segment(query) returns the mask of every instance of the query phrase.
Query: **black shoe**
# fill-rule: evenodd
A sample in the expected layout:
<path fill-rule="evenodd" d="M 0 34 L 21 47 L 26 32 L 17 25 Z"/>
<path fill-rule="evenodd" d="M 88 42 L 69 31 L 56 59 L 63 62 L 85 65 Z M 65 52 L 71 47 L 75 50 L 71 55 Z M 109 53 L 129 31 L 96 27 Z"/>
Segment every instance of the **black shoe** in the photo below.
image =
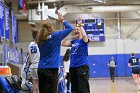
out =
<path fill-rule="evenodd" d="M 70 90 L 67 90 L 67 93 L 70 93 Z"/>
<path fill-rule="evenodd" d="M 114 82 L 114 80 L 111 81 Z"/>

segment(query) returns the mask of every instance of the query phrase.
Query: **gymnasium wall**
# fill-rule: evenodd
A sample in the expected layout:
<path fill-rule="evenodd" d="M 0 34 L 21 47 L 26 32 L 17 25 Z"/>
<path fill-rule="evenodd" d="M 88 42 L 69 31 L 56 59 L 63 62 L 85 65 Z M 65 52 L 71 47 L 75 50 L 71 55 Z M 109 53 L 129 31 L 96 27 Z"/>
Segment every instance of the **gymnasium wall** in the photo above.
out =
<path fill-rule="evenodd" d="M 136 57 L 139 57 L 140 59 L 140 49 L 139 44 L 140 46 L 140 40 L 135 40 L 137 41 L 128 39 L 122 40 L 124 39 L 119 40 L 115 39 L 109 39 L 104 42 L 105 43 L 100 44 L 91 42 L 89 49 L 89 54 L 88 58 L 90 67 L 90 77 L 108 77 L 109 75 L 109 68 L 107 64 L 108 64 L 108 62 L 113 55 L 116 61 L 118 66 L 117 66 L 115 74 L 117 76 L 131 76 L 131 72 L 129 67 L 128 66 L 128 60 L 130 56 L 130 53 L 134 52 L 136 53 Z M 63 56 L 67 48 L 66 47 L 62 47 L 61 50 L 61 55 Z"/>
<path fill-rule="evenodd" d="M 130 70 L 127 65 L 128 60 L 131 52 L 135 52 L 136 54 L 136 56 L 140 58 L 140 46 L 139 48 L 140 43 L 140 39 L 136 40 L 124 39 L 126 40 L 121 39 L 120 41 L 115 39 L 107 39 L 105 42 L 101 43 L 95 43 L 91 42 L 89 46 L 89 55 L 88 60 L 89 58 L 90 72 L 90 76 L 93 77 L 108 77 L 109 75 L 109 69 L 107 64 L 112 55 L 113 56 L 114 56 L 116 61 L 118 65 L 116 69 L 116 75 L 119 76 L 129 76 L 131 75 Z M 27 51 L 27 49 L 29 42 L 18 43 L 18 47 L 21 47 L 24 48 L 22 49 Z M 61 47 L 61 56 L 63 56 L 65 52 L 68 47 Z"/>
<path fill-rule="evenodd" d="M 129 55 L 131 52 L 135 52 L 137 57 L 140 57 L 140 49 L 139 44 L 140 46 L 140 41 L 139 37 L 140 37 L 139 31 L 140 29 L 139 27 L 133 31 L 131 33 L 131 31 L 137 23 L 135 22 L 122 22 L 122 26 L 121 27 L 123 34 L 124 32 L 123 37 L 126 38 L 126 37 L 129 39 L 116 39 L 117 37 L 117 33 L 113 25 L 114 24 L 113 21 L 109 21 L 107 22 L 106 23 L 106 31 L 105 29 L 106 41 L 104 42 L 91 42 L 89 46 L 89 58 L 88 56 L 90 67 L 90 76 L 93 77 L 108 77 L 109 75 L 109 71 L 107 63 L 111 57 L 112 56 L 114 56 L 116 61 L 117 61 L 118 65 L 116 69 L 116 76 L 129 76 L 131 75 L 130 70 L 127 65 L 128 59 L 131 56 Z M 32 40 L 31 35 L 30 29 L 31 29 L 29 25 L 25 22 L 19 22 L 19 26 L 18 26 L 20 30 L 19 31 L 18 35 L 19 39 L 19 43 L 17 45 L 18 48 L 23 48 L 24 51 L 27 52 L 28 44 L 29 46 L 29 41 L 31 41 Z M 63 56 L 67 48 L 63 47 L 61 49 L 61 56 Z M 130 33 L 133 37 L 135 37 L 138 39 L 136 40 L 130 40 L 133 39 L 126 36 Z"/>
<path fill-rule="evenodd" d="M 122 21 L 121 21 L 121 25 L 122 37 L 124 38 L 131 39 L 133 38 L 129 37 L 129 34 L 133 36 L 131 37 L 139 38 L 140 36 L 139 32 L 140 30 L 139 22 Z M 19 21 L 18 24 L 18 30 L 19 28 L 18 33 L 18 41 L 21 42 L 25 42 L 29 41 L 28 42 L 32 40 L 31 33 L 31 28 L 28 22 L 26 21 Z M 115 24 L 113 20 L 105 20 L 105 34 L 107 39 L 116 39 L 117 37 L 117 31 L 116 29 L 117 27 L 113 25 Z M 56 28 L 57 29 L 62 29 L 63 26 L 58 23 L 54 23 L 54 25 Z M 37 23 L 37 26 L 40 26 L 40 23 Z M 74 28 L 75 25 L 76 24 L 72 24 Z"/>

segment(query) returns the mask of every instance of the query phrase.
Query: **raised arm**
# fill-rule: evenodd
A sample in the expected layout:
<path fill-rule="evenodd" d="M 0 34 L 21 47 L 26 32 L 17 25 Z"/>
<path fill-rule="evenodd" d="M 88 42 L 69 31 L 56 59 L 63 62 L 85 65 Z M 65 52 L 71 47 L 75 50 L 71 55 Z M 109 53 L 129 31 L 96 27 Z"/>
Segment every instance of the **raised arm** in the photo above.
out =
<path fill-rule="evenodd" d="M 88 38 L 84 29 L 82 25 L 81 27 L 80 27 L 83 39 L 83 40 L 86 44 L 88 42 Z"/>
<path fill-rule="evenodd" d="M 71 42 L 69 41 L 63 40 L 61 43 L 61 45 L 67 47 L 71 47 Z"/>
<path fill-rule="evenodd" d="M 59 36 L 59 39 L 63 40 L 67 35 L 71 33 L 73 29 L 71 25 L 70 25 L 68 21 L 65 20 L 63 16 L 59 13 L 58 14 L 58 18 L 60 22 L 62 22 L 65 27 L 64 30 L 63 30 L 56 32 L 57 36 Z"/>
<path fill-rule="evenodd" d="M 73 30 L 73 29 L 70 24 L 66 21 L 62 15 L 63 14 L 58 13 L 58 20 L 62 23 L 64 24 L 65 28 L 65 29 L 72 30 Z"/>
<path fill-rule="evenodd" d="M 82 22 L 82 19 L 80 18 L 79 17 L 78 21 L 77 21 L 81 30 L 82 37 L 84 42 L 87 43 L 88 42 L 88 38 L 84 29 L 82 25 L 81 26 Z"/>

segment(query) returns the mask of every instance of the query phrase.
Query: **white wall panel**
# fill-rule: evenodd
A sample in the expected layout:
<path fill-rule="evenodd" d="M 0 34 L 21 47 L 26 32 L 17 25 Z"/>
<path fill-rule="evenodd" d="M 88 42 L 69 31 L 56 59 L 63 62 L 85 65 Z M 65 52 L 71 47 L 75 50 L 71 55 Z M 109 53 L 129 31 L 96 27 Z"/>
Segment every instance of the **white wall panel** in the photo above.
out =
<path fill-rule="evenodd" d="M 95 55 L 110 54 L 128 54 L 132 52 L 139 53 L 140 53 L 140 39 L 135 41 L 135 40 L 126 39 L 124 40 L 117 41 L 114 39 L 107 39 L 104 43 L 104 44 L 93 43 L 89 45 L 89 52 L 88 50 L 89 55 Z M 23 43 L 19 43 L 17 44 L 18 48 L 21 48 L 25 51 L 23 52 L 27 52 L 28 46 L 30 42 L 21 42 Z M 61 47 L 61 50 L 60 55 L 63 56 L 68 48 L 71 48 L 69 47 Z M 124 45 L 121 45 L 122 44 Z"/>
<path fill-rule="evenodd" d="M 108 39 L 101 45 L 103 46 L 96 46 L 97 44 L 96 43 L 94 44 L 93 42 L 92 46 L 89 47 L 89 55 L 95 55 L 106 54 L 110 54 L 114 53 L 112 54 L 116 53 L 116 40 L 114 39 Z"/>
<path fill-rule="evenodd" d="M 31 27 L 27 22 L 27 21 L 23 22 L 18 22 L 18 30 L 19 28 L 18 33 L 18 41 L 20 42 L 24 42 L 31 41 L 32 40 Z"/>
<path fill-rule="evenodd" d="M 88 50 L 89 55 L 95 55 L 108 54 L 115 54 L 116 52 L 116 40 L 114 39 L 110 39 L 112 40 L 107 40 L 103 43 L 102 44 L 96 43 L 91 42 L 89 46 L 89 52 Z M 61 55 L 64 55 L 65 52 L 68 47 L 61 47 Z"/>
<path fill-rule="evenodd" d="M 19 42 L 21 43 L 17 43 L 17 47 L 19 51 L 21 47 L 22 48 L 24 52 L 28 53 L 26 52 L 28 52 L 28 47 L 30 43 L 31 42 Z"/>
<path fill-rule="evenodd" d="M 88 55 L 95 55 L 110 54 L 128 54 L 132 52 L 139 53 L 140 53 L 140 39 L 135 41 L 136 40 L 125 39 L 124 41 L 123 39 L 119 40 L 112 39 L 108 39 L 102 44 L 101 44 L 96 43 L 90 44 L 88 53 L 90 54 Z M 61 47 L 61 55 L 64 55 L 65 52 L 68 47 Z"/>
<path fill-rule="evenodd" d="M 125 53 L 130 53 L 135 52 L 136 53 L 140 53 L 140 39 L 136 40 L 125 39 L 124 42 L 124 47 Z"/>

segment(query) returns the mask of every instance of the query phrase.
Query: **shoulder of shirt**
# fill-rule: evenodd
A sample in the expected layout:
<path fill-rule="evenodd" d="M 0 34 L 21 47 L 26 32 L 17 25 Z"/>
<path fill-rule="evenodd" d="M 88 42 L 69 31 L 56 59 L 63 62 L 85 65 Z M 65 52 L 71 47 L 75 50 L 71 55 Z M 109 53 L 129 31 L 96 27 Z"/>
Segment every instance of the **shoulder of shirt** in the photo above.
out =
<path fill-rule="evenodd" d="M 76 40 L 74 39 L 69 42 L 74 42 Z"/>
<path fill-rule="evenodd" d="M 52 38 L 52 34 L 48 36 L 47 39 L 51 39 Z"/>
<path fill-rule="evenodd" d="M 63 62 L 69 62 L 70 60 L 66 61 Z"/>
<path fill-rule="evenodd" d="M 36 42 L 34 41 L 32 41 L 31 44 L 36 44 Z"/>
<path fill-rule="evenodd" d="M 54 34 L 59 33 L 59 31 L 55 32 L 54 32 L 47 37 L 47 39 L 51 39 L 56 35 Z"/>
<path fill-rule="evenodd" d="M 29 46 L 37 44 L 35 41 L 31 41 L 33 42 L 30 42 Z"/>
<path fill-rule="evenodd" d="M 81 41 L 83 39 L 74 39 L 71 41 Z"/>

